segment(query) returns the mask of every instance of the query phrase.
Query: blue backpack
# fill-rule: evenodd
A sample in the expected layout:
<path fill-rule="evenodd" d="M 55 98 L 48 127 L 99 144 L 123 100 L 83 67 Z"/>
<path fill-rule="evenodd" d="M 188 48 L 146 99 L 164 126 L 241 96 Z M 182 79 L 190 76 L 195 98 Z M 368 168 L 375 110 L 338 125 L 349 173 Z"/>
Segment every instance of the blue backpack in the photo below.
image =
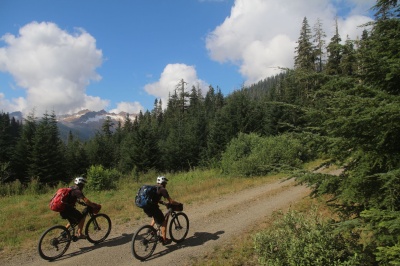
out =
<path fill-rule="evenodd" d="M 157 204 L 156 198 L 158 189 L 158 186 L 148 185 L 143 185 L 138 191 L 136 196 L 135 199 L 135 203 L 137 207 L 142 208 L 147 208 L 153 205 Z"/>

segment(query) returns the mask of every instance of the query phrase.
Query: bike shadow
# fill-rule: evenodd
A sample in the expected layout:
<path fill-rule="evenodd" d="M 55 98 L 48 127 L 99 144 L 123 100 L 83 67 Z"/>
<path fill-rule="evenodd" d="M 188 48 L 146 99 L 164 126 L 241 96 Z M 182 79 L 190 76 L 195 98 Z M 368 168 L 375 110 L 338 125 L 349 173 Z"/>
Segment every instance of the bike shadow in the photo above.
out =
<path fill-rule="evenodd" d="M 133 234 L 127 234 L 125 233 L 120 236 L 115 237 L 108 239 L 105 240 L 105 241 L 98 244 L 94 244 L 90 246 L 84 247 L 80 247 L 79 250 L 69 253 L 65 254 L 60 258 L 52 261 L 60 261 L 86 253 L 97 249 L 100 248 L 106 247 L 110 247 L 122 245 L 129 243 L 132 240 Z M 82 241 L 84 240 L 80 240 L 78 241 Z M 73 245 L 73 243 L 70 244 Z"/>
<path fill-rule="evenodd" d="M 204 232 L 195 232 L 193 236 L 186 238 L 183 242 L 179 243 L 175 243 L 174 245 L 174 242 L 164 247 L 167 248 L 159 252 L 153 254 L 147 261 L 160 257 L 179 249 L 187 247 L 193 247 L 202 245 L 208 241 L 217 240 L 221 237 L 219 236 L 223 234 L 226 232 L 221 230 L 214 233 Z"/>

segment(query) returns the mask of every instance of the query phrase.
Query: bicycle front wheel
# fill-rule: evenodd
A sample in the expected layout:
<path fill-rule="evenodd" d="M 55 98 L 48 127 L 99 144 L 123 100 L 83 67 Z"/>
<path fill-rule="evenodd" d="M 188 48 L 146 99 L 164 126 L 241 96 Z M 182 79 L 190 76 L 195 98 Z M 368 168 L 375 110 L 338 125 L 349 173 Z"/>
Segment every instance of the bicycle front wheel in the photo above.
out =
<path fill-rule="evenodd" d="M 71 237 L 70 233 L 66 227 L 61 225 L 57 225 L 50 228 L 45 231 L 40 238 L 38 245 L 38 253 L 43 259 L 51 261 L 61 257 L 68 249 L 71 242 Z"/>
<path fill-rule="evenodd" d="M 92 243 L 96 244 L 101 242 L 105 240 L 108 236 L 110 234 L 111 228 L 111 221 L 109 217 L 105 214 L 96 214 L 98 215 L 93 215 L 87 223 L 85 229 L 85 233 L 87 236 L 87 240 Z"/>
<path fill-rule="evenodd" d="M 176 213 L 174 217 L 172 219 L 169 226 L 169 234 L 172 240 L 173 241 L 177 243 L 182 242 L 186 237 L 188 233 L 189 229 L 189 220 L 186 214 L 181 212 L 182 213 Z"/>
<path fill-rule="evenodd" d="M 138 229 L 134 235 L 132 239 L 131 246 L 132 255 L 137 259 L 143 261 L 150 257 L 153 253 L 157 245 L 158 241 L 157 230 L 153 227 L 149 225 L 145 225 Z"/>

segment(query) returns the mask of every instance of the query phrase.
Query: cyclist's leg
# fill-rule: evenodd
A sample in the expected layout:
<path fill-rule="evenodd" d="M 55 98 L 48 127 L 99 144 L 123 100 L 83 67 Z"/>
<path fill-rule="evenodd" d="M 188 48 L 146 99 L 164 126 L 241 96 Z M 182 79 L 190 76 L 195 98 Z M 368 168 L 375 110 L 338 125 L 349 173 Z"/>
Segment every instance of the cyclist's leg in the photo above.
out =
<path fill-rule="evenodd" d="M 68 205 L 67 205 L 65 209 L 62 213 L 60 213 L 62 217 L 68 219 L 69 223 L 68 222 L 67 228 L 69 228 L 70 224 L 76 224 L 78 225 L 77 232 L 77 236 L 80 237 L 81 237 L 82 233 L 82 229 L 84 224 L 86 215 L 84 215 L 78 210 L 72 206 Z"/>
<path fill-rule="evenodd" d="M 76 217 L 79 220 L 77 232 L 77 237 L 80 238 L 84 238 L 88 237 L 83 234 L 83 229 L 85 222 L 85 220 L 89 210 L 88 211 L 88 207 L 85 207 L 82 212 L 82 213 L 78 211 L 78 210 L 74 208 Z"/>
<path fill-rule="evenodd" d="M 158 208 L 154 209 L 153 216 L 154 221 L 159 225 L 160 225 L 161 232 L 162 236 L 164 242 L 166 242 L 166 221 L 164 215 L 161 210 L 157 207 Z"/>

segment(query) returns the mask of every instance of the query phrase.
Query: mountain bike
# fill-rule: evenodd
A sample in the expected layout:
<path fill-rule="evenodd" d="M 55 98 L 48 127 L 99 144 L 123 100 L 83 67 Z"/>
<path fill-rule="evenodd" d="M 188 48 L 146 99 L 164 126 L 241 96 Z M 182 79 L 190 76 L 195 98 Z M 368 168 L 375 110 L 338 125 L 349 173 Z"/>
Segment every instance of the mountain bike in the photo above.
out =
<path fill-rule="evenodd" d="M 150 225 L 144 225 L 137 230 L 134 235 L 131 242 L 131 250 L 134 257 L 139 260 L 143 261 L 147 259 L 152 255 L 156 248 L 158 243 L 163 241 L 161 233 L 161 226 L 157 224 L 156 228 Z M 188 216 L 183 212 L 183 204 L 176 205 L 174 204 L 164 204 L 168 207 L 168 211 L 165 215 L 165 219 L 168 219 L 171 215 L 171 218 L 168 229 L 169 235 L 172 241 L 179 243 L 183 241 L 186 237 L 188 233 L 189 229 L 189 221 Z"/>
<path fill-rule="evenodd" d="M 61 225 L 56 225 L 49 228 L 41 235 L 38 245 L 38 253 L 43 259 L 51 261 L 61 257 L 68 249 L 72 241 L 75 242 L 79 239 L 75 234 L 75 229 L 76 231 L 78 223 L 70 223 L 69 229 L 68 227 Z M 84 231 L 88 241 L 94 244 L 97 244 L 105 240 L 108 236 L 111 230 L 111 219 L 106 214 L 100 213 L 94 213 L 92 208 L 82 202 L 81 205 L 87 206 L 87 211 L 83 212 L 84 216 L 89 215 L 90 217 L 87 223 Z"/>

